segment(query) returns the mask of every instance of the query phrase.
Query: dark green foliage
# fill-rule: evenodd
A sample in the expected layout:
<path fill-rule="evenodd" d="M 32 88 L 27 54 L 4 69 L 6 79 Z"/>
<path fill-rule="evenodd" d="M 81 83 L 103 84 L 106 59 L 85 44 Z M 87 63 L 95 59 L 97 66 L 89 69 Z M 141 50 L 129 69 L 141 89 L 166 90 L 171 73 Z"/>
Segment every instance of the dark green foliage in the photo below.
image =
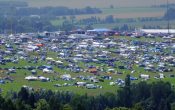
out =
<path fill-rule="evenodd" d="M 72 108 L 69 104 L 65 104 L 63 108 L 63 110 L 72 110 Z M 55 108 L 54 110 L 56 110 Z"/>
<path fill-rule="evenodd" d="M 40 99 L 36 104 L 36 110 L 49 110 L 50 106 L 49 108 L 49 105 L 45 99 Z"/>
<path fill-rule="evenodd" d="M 18 94 L 18 99 L 22 101 L 27 102 L 27 101 L 29 97 L 29 93 L 27 89 L 23 88 L 21 88 L 20 92 Z"/>
<path fill-rule="evenodd" d="M 133 90 L 131 90 L 134 94 L 132 98 L 132 100 L 133 98 L 135 102 L 136 100 L 136 102 L 145 100 L 150 97 L 150 93 L 151 94 L 149 90 L 150 90 L 151 86 L 150 88 L 151 85 L 150 85 L 145 82 L 141 82 L 137 84 L 133 84 L 131 89 Z"/>
<path fill-rule="evenodd" d="M 132 106 L 132 102 L 131 95 L 132 97 L 131 88 L 130 75 L 127 75 L 125 79 L 125 84 L 124 88 L 119 90 L 118 93 L 118 102 L 123 106 L 127 107 L 131 107 Z"/>

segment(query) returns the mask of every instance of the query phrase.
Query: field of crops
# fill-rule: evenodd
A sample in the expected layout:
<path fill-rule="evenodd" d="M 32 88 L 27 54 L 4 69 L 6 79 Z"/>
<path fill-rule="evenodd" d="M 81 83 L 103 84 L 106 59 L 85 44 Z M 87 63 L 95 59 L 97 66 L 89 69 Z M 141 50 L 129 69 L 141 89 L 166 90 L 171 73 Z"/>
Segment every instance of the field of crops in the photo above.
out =
<path fill-rule="evenodd" d="M 100 9 L 102 10 L 102 13 L 100 14 L 94 14 L 80 15 L 76 15 L 77 20 L 78 19 L 82 19 L 89 18 L 91 16 L 96 17 L 105 18 L 106 16 L 113 15 L 114 18 L 132 18 L 147 17 L 162 17 L 164 15 L 165 11 L 165 9 L 161 8 L 153 8 L 145 7 L 143 8 L 139 7 L 135 8 L 131 7 L 127 8 L 128 7 L 123 7 L 121 8 L 113 8 L 115 9 L 108 8 L 104 8 Z"/>
<path fill-rule="evenodd" d="M 80 19 L 82 18 L 86 18 L 90 16 L 95 16 L 103 18 L 109 15 L 113 15 L 114 17 L 121 18 L 128 18 L 147 17 L 159 17 L 163 16 L 166 9 L 162 8 L 152 8 L 151 6 L 155 5 L 166 4 L 166 1 L 162 0 L 153 0 L 155 1 L 150 0 L 144 1 L 146 0 L 131 0 L 133 1 L 127 0 L 123 1 L 123 0 L 87 0 L 76 0 L 76 2 L 73 0 L 26 0 L 26 2 L 30 5 L 28 6 L 34 7 L 53 6 L 63 6 L 71 8 L 83 8 L 88 6 L 93 7 L 99 8 L 102 10 L 102 14 L 90 15 L 83 15 L 75 16 Z M 170 3 L 175 3 L 175 0 L 171 0 Z M 22 0 L 10 0 L 13 1 L 24 1 Z M 2 0 L 0 0 L 0 1 L 4 1 Z"/>
<path fill-rule="evenodd" d="M 159 26 L 166 29 L 167 27 L 167 21 L 148 21 L 144 22 L 140 22 L 126 23 L 120 23 L 106 24 L 97 24 L 93 25 L 95 29 L 96 28 L 104 27 L 109 28 L 113 28 L 117 26 L 120 27 L 124 25 L 122 24 L 127 24 L 129 26 L 138 28 L 142 28 L 144 26 L 154 26 L 152 27 L 157 26 Z M 175 28 L 175 21 L 173 20 L 171 21 L 169 22 L 171 22 L 170 26 L 171 28 Z"/>
<path fill-rule="evenodd" d="M 133 1 L 129 0 L 123 0 L 125 1 L 121 0 L 24 0 L 28 2 L 30 6 L 42 7 L 43 6 L 63 6 L 75 8 L 82 8 L 88 6 L 100 8 L 104 8 L 109 7 L 112 5 L 115 7 L 145 7 L 155 5 L 166 4 L 166 1 L 164 0 L 131 0 Z M 169 0 L 170 3 L 175 3 L 175 0 Z M 11 0 L 14 1 L 24 1 L 22 0 Z"/>

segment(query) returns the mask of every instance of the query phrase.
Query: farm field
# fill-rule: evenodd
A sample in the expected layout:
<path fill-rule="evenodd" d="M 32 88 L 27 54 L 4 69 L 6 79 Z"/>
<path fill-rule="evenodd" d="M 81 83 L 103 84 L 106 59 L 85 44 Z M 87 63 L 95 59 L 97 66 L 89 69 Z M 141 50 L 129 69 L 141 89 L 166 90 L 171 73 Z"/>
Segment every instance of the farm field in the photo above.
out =
<path fill-rule="evenodd" d="M 163 20 L 159 21 L 144 21 L 140 22 L 136 19 L 144 17 L 152 18 L 150 17 L 162 18 L 164 16 L 165 10 L 164 8 L 159 8 L 141 7 L 123 7 L 119 8 L 112 8 L 114 9 L 108 8 L 102 8 L 102 13 L 100 14 L 95 14 L 75 15 L 75 21 L 78 21 L 83 19 L 87 19 L 93 17 L 99 18 L 101 19 L 105 19 L 107 16 L 112 15 L 115 20 L 115 18 L 122 19 L 124 20 L 119 22 L 108 24 L 93 24 L 94 29 L 95 28 L 104 27 L 109 28 L 113 28 L 117 26 L 123 26 L 123 24 L 126 24 L 133 27 L 139 28 L 144 26 L 150 26 L 150 25 L 154 27 L 155 26 L 159 26 L 163 28 L 167 28 L 167 21 Z M 66 20 L 64 20 L 59 17 L 60 19 L 56 19 L 51 21 L 51 24 L 54 26 L 62 25 L 62 23 Z M 125 21 L 125 19 L 129 19 L 127 18 L 132 18 L 137 21 L 133 22 Z M 174 28 L 175 26 L 175 21 L 173 20 L 171 20 L 171 28 Z M 67 15 L 69 16 L 66 16 L 67 20 L 71 20 L 70 19 L 71 16 Z M 84 27 L 83 25 L 82 27 Z M 81 25 L 80 26 L 81 28 Z"/>
<path fill-rule="evenodd" d="M 118 23 L 114 23 L 102 24 L 93 24 L 94 29 L 95 28 L 99 28 L 103 27 L 112 29 L 113 28 L 117 26 L 118 27 L 120 27 L 124 25 L 125 24 L 129 25 L 127 26 L 136 27 L 137 29 L 139 28 L 143 28 L 143 26 L 148 26 L 146 27 L 150 26 L 154 26 L 152 27 L 156 26 L 160 26 L 161 28 L 165 28 L 166 30 L 167 26 L 167 21 L 163 20 L 161 21 L 145 21 L 141 22 L 137 21 L 135 22 L 131 22 L 123 21 L 122 23 L 122 21 Z M 65 21 L 61 19 L 57 20 L 52 20 L 51 23 L 53 26 L 63 25 L 61 24 Z M 170 26 L 171 28 L 175 28 L 175 20 L 171 20 L 170 22 Z M 76 26 L 82 27 L 86 26 L 84 25 L 78 25 Z"/>
<path fill-rule="evenodd" d="M 86 15 L 78 15 L 76 16 L 78 19 L 87 18 L 90 16 L 100 17 L 101 18 L 105 18 L 106 16 L 113 15 L 114 18 L 132 18 L 147 17 L 162 17 L 164 14 L 166 10 L 164 8 L 160 8 L 144 7 L 119 7 L 117 8 L 101 8 L 102 12 L 101 14 L 96 14 L 92 15 L 94 14 Z"/>
<path fill-rule="evenodd" d="M 166 4 L 166 1 L 164 0 L 135 0 L 129 1 L 131 0 L 125 0 L 123 3 L 123 0 L 99 0 L 101 1 L 97 0 L 76 0 L 76 3 L 75 0 L 25 0 L 28 4 L 29 2 L 29 6 L 39 7 L 46 6 L 64 6 L 74 8 L 82 8 L 88 6 L 100 8 L 104 8 L 109 7 L 112 5 L 115 7 L 139 7 L 137 6 L 144 7 L 151 6 L 155 5 Z M 172 3 L 175 3 L 175 0 L 171 0 L 168 2 Z M 24 1 L 22 0 L 7 0 L 10 1 Z M 5 0 L 0 0 L 3 1 Z"/>
<path fill-rule="evenodd" d="M 129 18 L 148 17 L 162 17 L 164 14 L 166 10 L 166 8 L 156 7 L 151 7 L 155 5 L 165 4 L 167 3 L 163 0 L 155 0 L 154 2 L 151 0 L 147 1 L 141 0 L 133 0 L 132 2 L 128 0 L 127 0 L 124 2 L 121 0 L 107 0 L 109 1 L 103 0 L 94 0 L 87 1 L 85 0 L 76 0 L 76 2 L 73 1 L 75 0 L 68 0 L 70 1 L 64 0 L 26 0 L 25 3 L 26 1 L 29 5 L 29 7 L 35 7 L 54 6 L 63 6 L 71 8 L 84 8 L 88 6 L 101 9 L 103 13 L 99 14 L 94 14 L 80 15 L 76 15 L 77 18 L 80 19 L 89 17 L 94 16 L 102 18 L 104 18 L 109 15 L 113 15 L 115 19 L 116 18 Z M 173 0 L 171 0 L 170 3 L 175 3 L 175 1 Z M 14 1 L 24 1 L 22 0 L 11 0 Z M 3 1 L 4 0 L 0 0 L 1 1 Z"/>
<path fill-rule="evenodd" d="M 166 9 L 165 8 L 155 7 L 156 8 L 150 7 L 119 7 L 117 8 L 100 8 L 102 12 L 103 13 L 97 14 L 87 14 L 79 15 L 75 15 L 76 19 L 80 20 L 83 19 L 93 17 L 98 17 L 102 19 L 104 19 L 106 16 L 113 15 L 114 18 L 134 18 L 149 17 L 163 17 L 165 13 Z M 69 15 L 65 16 L 68 17 L 69 17 Z"/>
<path fill-rule="evenodd" d="M 39 89 L 43 89 L 57 91 L 71 91 L 79 94 L 83 94 L 87 93 L 89 95 L 93 95 L 102 94 L 108 92 L 110 92 L 115 93 L 118 89 L 121 86 L 117 85 L 110 85 L 110 82 L 115 82 L 115 81 L 120 79 L 124 80 L 126 75 L 129 74 L 133 77 L 138 79 L 132 80 L 132 83 L 136 83 L 145 80 L 140 78 L 139 77 L 140 74 L 145 74 L 150 75 L 150 79 L 146 80 L 148 82 L 158 81 L 161 80 L 170 82 L 173 85 L 175 85 L 174 78 L 168 76 L 174 74 L 175 76 L 174 72 L 163 72 L 166 78 L 162 79 L 157 79 L 153 78 L 158 75 L 159 75 L 160 72 L 150 71 L 145 71 L 143 67 L 138 67 L 138 65 L 134 63 L 132 70 L 126 69 L 122 69 L 118 68 L 118 66 L 123 65 L 125 66 L 127 61 L 130 62 L 130 59 L 125 59 L 121 58 L 121 59 L 114 62 L 115 66 L 110 66 L 104 63 L 94 63 L 90 62 L 90 63 L 79 62 L 75 62 L 76 65 L 84 70 L 87 69 L 87 65 L 92 65 L 98 68 L 98 67 L 102 67 L 106 71 L 100 72 L 99 71 L 98 75 L 91 73 L 86 71 L 86 72 L 82 71 L 78 72 L 71 71 L 65 68 L 57 67 L 56 65 L 52 65 L 54 72 L 55 73 L 45 73 L 41 70 L 37 69 L 36 68 L 43 65 L 51 65 L 48 60 L 43 61 L 33 62 L 36 61 L 31 59 L 27 60 L 22 59 L 15 63 L 9 62 L 4 65 L 0 64 L 0 68 L 3 69 L 15 68 L 17 72 L 13 73 L 8 73 L 5 71 L 1 71 L 0 76 L 2 78 L 6 77 L 10 77 L 14 81 L 9 81 L 7 80 L 5 84 L 0 84 L 0 88 L 2 89 L 2 94 L 4 94 L 4 95 L 9 91 L 19 91 L 21 87 L 25 85 L 26 86 L 34 88 L 35 90 Z M 110 39 L 115 39 L 116 41 L 143 42 L 149 42 L 153 41 L 157 42 L 161 42 L 165 41 L 161 38 L 144 38 L 146 37 L 140 38 L 135 38 L 123 36 L 112 36 L 114 37 L 110 37 Z M 85 87 L 78 87 L 74 85 L 67 86 L 69 85 L 66 84 L 74 84 L 78 81 L 86 81 L 87 83 L 91 83 L 103 87 L 101 88 L 92 89 L 88 89 Z M 28 81 L 25 79 L 23 79 L 27 76 L 31 76 L 30 75 L 38 76 L 42 76 L 46 77 L 50 79 L 50 81 L 43 82 L 41 81 Z M 70 63 L 65 60 L 58 58 L 57 54 L 59 54 L 59 52 L 47 51 L 47 55 L 45 55 L 49 58 L 54 58 L 55 60 L 59 60 L 63 62 L 65 63 L 62 65 L 68 65 L 66 64 Z M 77 77 L 79 77 L 80 76 L 88 77 L 90 76 L 102 81 L 97 82 L 93 82 L 89 80 L 83 80 Z M 70 74 L 73 80 L 64 80 L 60 77 L 65 74 Z M 33 74 L 32 74 L 31 70 L 25 68 L 34 66 L 37 73 Z M 34 52 L 31 52 L 29 58 L 34 58 L 32 57 L 38 56 L 39 53 Z M 112 51 L 118 48 L 116 46 L 115 48 L 105 49 L 102 51 Z M 102 76 L 109 76 L 113 78 L 111 79 L 102 79 Z M 110 57 L 121 57 L 117 55 L 113 53 Z M 66 85 L 64 86 L 58 87 L 54 86 L 55 84 Z M 0 47 L 1 50 L 5 50 L 5 48 L 2 44 Z M 174 67 L 169 67 L 173 70 L 175 69 Z M 109 73 L 108 69 L 112 69 L 111 73 L 110 71 Z M 169 48 L 166 52 L 170 52 Z M 11 57 L 13 56 L 8 56 L 5 58 Z M 133 69 L 135 71 L 132 73 Z"/>
<path fill-rule="evenodd" d="M 126 23 L 120 23 L 106 24 L 94 24 L 94 28 L 106 27 L 107 28 L 112 28 L 116 26 L 120 26 L 119 27 L 123 25 L 123 24 L 127 24 L 129 26 L 133 26 L 137 28 L 142 28 L 144 26 L 154 26 L 152 27 L 157 26 L 159 26 L 166 29 L 167 27 L 167 21 L 147 21 L 143 22 L 137 22 L 131 23 L 133 22 L 129 23 L 128 22 Z M 171 24 L 171 28 L 175 28 L 175 21 L 173 20 L 169 22 L 171 22 L 170 26 Z"/>

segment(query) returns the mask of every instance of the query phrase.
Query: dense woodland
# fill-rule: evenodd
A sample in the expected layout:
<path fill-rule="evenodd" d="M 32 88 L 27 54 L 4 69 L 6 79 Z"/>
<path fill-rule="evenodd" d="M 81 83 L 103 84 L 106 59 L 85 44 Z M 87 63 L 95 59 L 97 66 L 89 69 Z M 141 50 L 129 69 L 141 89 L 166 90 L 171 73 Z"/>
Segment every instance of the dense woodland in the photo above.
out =
<path fill-rule="evenodd" d="M 170 83 L 160 81 L 149 84 L 145 82 L 144 81 L 137 84 L 131 84 L 129 75 L 127 75 L 125 79 L 125 85 L 124 87 L 119 89 L 116 93 L 106 93 L 101 95 L 95 96 L 90 96 L 86 94 L 82 95 L 81 95 L 67 91 L 68 92 L 55 92 L 48 90 L 39 90 L 35 91 L 30 89 L 22 88 L 21 89 L 18 93 L 14 92 L 11 91 L 7 93 L 6 97 L 0 97 L 0 110 L 33 110 L 31 109 L 40 110 L 174 110 L 175 108 L 175 94 L 174 89 Z"/>

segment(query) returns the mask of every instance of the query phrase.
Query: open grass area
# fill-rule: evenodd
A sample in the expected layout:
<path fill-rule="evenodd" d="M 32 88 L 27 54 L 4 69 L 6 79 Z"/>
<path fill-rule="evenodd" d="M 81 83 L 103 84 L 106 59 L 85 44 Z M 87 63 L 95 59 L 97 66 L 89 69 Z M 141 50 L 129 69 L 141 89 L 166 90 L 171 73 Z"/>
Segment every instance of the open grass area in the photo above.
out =
<path fill-rule="evenodd" d="M 52 20 L 51 23 L 53 26 L 63 25 L 61 24 L 65 21 L 63 19 L 59 19 L 57 20 Z"/>
<path fill-rule="evenodd" d="M 96 28 L 104 27 L 109 28 L 113 28 L 117 26 L 120 27 L 124 25 L 124 24 L 128 24 L 126 25 L 138 28 L 142 28 L 144 26 L 148 26 L 146 27 L 150 26 L 154 26 L 152 27 L 157 26 L 159 26 L 163 28 L 167 28 L 167 21 L 147 21 L 143 22 L 139 22 L 127 23 L 118 23 L 104 24 L 95 24 L 93 25 L 95 29 Z M 170 24 L 171 28 L 175 28 L 175 20 L 170 21 L 171 23 Z"/>
<path fill-rule="evenodd" d="M 3 93 L 5 96 L 5 93 L 12 90 L 13 91 L 19 91 L 22 86 L 26 85 L 30 87 L 32 87 L 37 90 L 41 88 L 49 90 L 49 89 L 55 91 L 71 91 L 75 93 L 82 94 L 88 93 L 89 95 L 93 95 L 102 94 L 108 92 L 110 92 L 115 93 L 118 89 L 120 87 L 116 86 L 110 86 L 109 83 L 112 80 L 105 80 L 104 82 L 100 82 L 97 84 L 103 86 L 103 88 L 101 90 L 100 88 L 96 89 L 87 89 L 83 87 L 68 86 L 66 87 L 56 87 L 52 86 L 55 84 L 74 83 L 77 81 L 64 81 L 60 79 L 59 78 L 60 75 L 66 73 L 72 74 L 71 75 L 72 77 L 76 77 L 78 75 L 93 75 L 90 73 L 73 73 L 66 71 L 63 70 L 59 68 L 54 68 L 55 71 L 59 73 L 60 74 L 45 74 L 41 72 L 43 71 L 37 71 L 37 75 L 41 75 L 47 77 L 48 77 L 53 81 L 49 82 L 33 81 L 28 81 L 23 78 L 27 76 L 32 74 L 31 73 L 30 71 L 22 70 L 17 70 L 17 73 L 12 74 L 9 76 L 16 80 L 13 82 L 8 81 L 6 84 L 1 84 L 0 87 L 1 88 L 3 89 Z M 136 66 L 133 68 L 137 71 L 133 74 L 131 74 L 132 76 L 137 77 L 138 77 L 140 73 L 150 74 L 151 78 L 148 82 L 158 81 L 159 80 L 153 79 L 154 75 L 157 75 L 157 73 L 147 72 L 142 68 Z M 19 64 L 15 65 L 10 63 L 4 66 L 1 65 L 1 67 L 10 67 L 14 66 L 18 67 L 26 65 L 31 65 L 29 66 L 36 65 L 40 65 L 44 63 L 44 62 L 36 64 L 29 64 L 24 61 L 20 61 Z M 124 73 L 125 74 L 119 75 L 109 74 L 114 78 L 112 79 L 116 79 L 119 78 L 124 79 L 127 74 L 130 74 L 131 71 L 127 70 L 123 70 L 117 69 L 117 71 L 120 71 Z M 167 81 L 175 85 L 175 79 L 173 78 L 165 78 L 164 81 Z M 141 79 L 134 81 L 131 82 L 136 83 L 142 80 Z M 56 78 L 58 78 L 58 80 L 53 80 Z M 166 73 L 167 75 L 171 73 Z M 0 74 L 1 78 L 2 76 L 2 74 Z M 110 75 L 108 74 L 106 73 L 106 75 Z M 79 81 L 81 81 L 80 79 Z"/>
<path fill-rule="evenodd" d="M 162 8 L 158 8 L 146 7 L 119 7 L 117 8 L 101 8 L 102 12 L 101 14 L 92 14 L 78 15 L 74 16 L 78 19 L 83 19 L 91 17 L 91 16 L 96 17 L 102 18 L 102 19 L 106 17 L 106 16 L 113 15 L 114 18 L 132 18 L 147 17 L 162 17 L 164 14 L 166 10 L 167 9 Z"/>
<path fill-rule="evenodd" d="M 118 72 L 122 72 L 123 74 L 106 73 L 102 73 L 98 76 L 91 74 L 93 73 L 85 72 L 80 72 L 78 73 L 69 71 L 65 69 L 59 68 L 55 66 L 53 66 L 53 70 L 57 73 L 44 73 L 40 70 L 37 69 L 37 74 L 34 76 L 42 76 L 47 77 L 51 79 L 52 80 L 48 82 L 34 81 L 28 81 L 24 79 L 27 76 L 32 75 L 30 70 L 24 69 L 17 69 L 16 73 L 12 73 L 8 75 L 5 71 L 0 73 L 0 77 L 4 77 L 8 76 L 14 79 L 14 81 L 13 82 L 7 81 L 6 84 L 0 84 L 0 88 L 3 90 L 2 94 L 4 95 L 9 91 L 19 91 L 22 86 L 25 85 L 33 88 L 36 90 L 41 88 L 49 90 L 49 89 L 55 91 L 71 91 L 79 94 L 83 94 L 88 93 L 86 94 L 93 95 L 102 94 L 107 92 L 111 92 L 114 93 L 118 90 L 119 86 L 116 85 L 114 86 L 109 85 L 110 82 L 115 80 L 119 78 L 124 80 L 126 75 L 129 74 L 134 77 L 138 78 L 138 80 L 135 80 L 131 82 L 133 83 L 137 83 L 144 80 L 137 77 L 139 77 L 140 74 L 147 74 L 151 77 L 147 82 L 159 81 L 160 79 L 154 79 L 154 76 L 160 74 L 157 72 L 151 72 L 145 71 L 143 67 L 138 67 L 137 65 L 133 65 L 133 69 L 136 71 L 133 73 L 131 73 L 131 70 L 125 69 L 120 69 L 116 67 L 113 69 Z M 55 87 L 54 84 L 61 84 L 61 85 L 65 83 L 72 84 L 76 83 L 78 81 L 83 81 L 79 79 L 67 81 L 61 79 L 60 76 L 64 74 L 69 74 L 74 78 L 75 78 L 79 75 L 88 76 L 96 76 L 99 80 L 102 76 L 107 75 L 112 76 L 113 80 L 104 80 L 104 82 L 94 83 L 95 84 L 102 86 L 103 88 L 92 89 L 88 89 L 84 87 L 69 86 Z M 21 67 L 30 66 L 35 66 L 48 65 L 46 61 L 39 61 L 36 63 L 30 62 L 30 63 L 24 60 L 20 60 L 18 64 L 14 63 L 8 63 L 5 65 L 0 65 L 1 68 Z M 136 38 L 121 36 L 115 36 L 115 38 L 120 40 L 137 41 L 144 41 L 148 42 L 152 41 L 161 42 L 163 41 L 163 39 L 158 37 L 156 38 L 148 38 L 142 37 L 144 38 Z M 167 77 L 166 78 L 160 80 L 171 82 L 174 86 L 175 84 L 175 78 L 172 78 L 168 77 L 170 74 L 174 74 L 174 72 L 167 72 L 163 74 Z M 113 68 L 104 63 L 100 64 L 96 63 L 88 63 L 88 64 L 97 66 L 101 66 L 103 65 L 104 69 L 106 69 Z M 47 54 L 48 57 L 51 57 L 57 60 L 62 60 L 57 58 L 57 53 L 48 51 Z M 85 63 L 79 61 L 78 65 L 83 68 L 86 68 Z M 119 61 L 114 62 L 117 66 L 121 65 L 125 65 L 125 64 Z M 88 80 L 87 83 L 92 83 L 92 82 Z M 5 48 L 2 46 L 0 46 L 1 48 Z M 34 54 L 30 54 L 31 56 Z M 174 69 L 174 67 L 171 68 Z M 127 58 L 126 61 L 128 60 Z M 66 61 L 65 64 L 66 66 Z"/>
<path fill-rule="evenodd" d="M 124 1 L 120 0 L 107 0 L 109 1 L 103 0 L 81 0 L 68 0 L 70 1 L 64 0 L 27 0 L 24 2 L 27 2 L 31 7 L 35 7 L 54 6 L 63 6 L 71 8 L 84 8 L 88 6 L 92 7 L 99 8 L 102 10 L 102 14 L 98 14 L 82 15 L 77 15 L 76 17 L 80 19 L 82 18 L 86 18 L 90 16 L 94 16 L 103 18 L 109 15 L 113 15 L 114 17 L 121 18 L 130 18 L 147 17 L 159 17 L 163 16 L 166 9 L 158 7 L 150 7 L 154 5 L 166 4 L 166 1 L 162 0 L 155 0 L 154 2 L 151 0 L 146 0 L 148 1 L 142 0 L 131 0 L 133 1 L 127 0 Z M 24 1 L 22 0 L 8 0 L 11 1 Z M 175 0 L 171 0 L 170 3 L 175 3 Z M 0 1 L 4 1 L 5 0 L 0 0 Z M 113 8 L 110 7 L 112 6 Z"/>
<path fill-rule="evenodd" d="M 149 27 L 149 26 L 156 27 L 156 26 L 160 26 L 161 28 L 167 28 L 167 21 L 163 20 L 162 21 L 143 21 L 144 22 L 136 21 L 136 22 L 128 22 L 128 21 L 125 21 L 124 20 L 118 23 L 108 23 L 108 24 L 93 24 L 93 26 L 94 28 L 101 28 L 101 27 L 105 27 L 105 28 L 111 28 L 111 29 L 115 27 L 122 27 L 124 24 L 127 24 L 128 26 L 131 26 L 131 27 L 136 27 L 136 28 L 143 28 L 143 26 Z M 57 26 L 62 24 L 64 20 L 61 19 L 54 20 L 50 22 L 52 23 L 53 26 Z M 170 26 L 172 29 L 175 28 L 175 20 L 170 20 Z M 79 17 L 81 18 L 77 18 L 77 19 L 83 19 L 86 16 L 86 17 L 89 17 L 88 15 L 87 16 L 86 15 L 82 15 L 82 16 L 84 16 L 84 17 L 80 17 L 81 15 Z M 79 27 L 85 27 L 85 25 L 78 25 Z"/>

